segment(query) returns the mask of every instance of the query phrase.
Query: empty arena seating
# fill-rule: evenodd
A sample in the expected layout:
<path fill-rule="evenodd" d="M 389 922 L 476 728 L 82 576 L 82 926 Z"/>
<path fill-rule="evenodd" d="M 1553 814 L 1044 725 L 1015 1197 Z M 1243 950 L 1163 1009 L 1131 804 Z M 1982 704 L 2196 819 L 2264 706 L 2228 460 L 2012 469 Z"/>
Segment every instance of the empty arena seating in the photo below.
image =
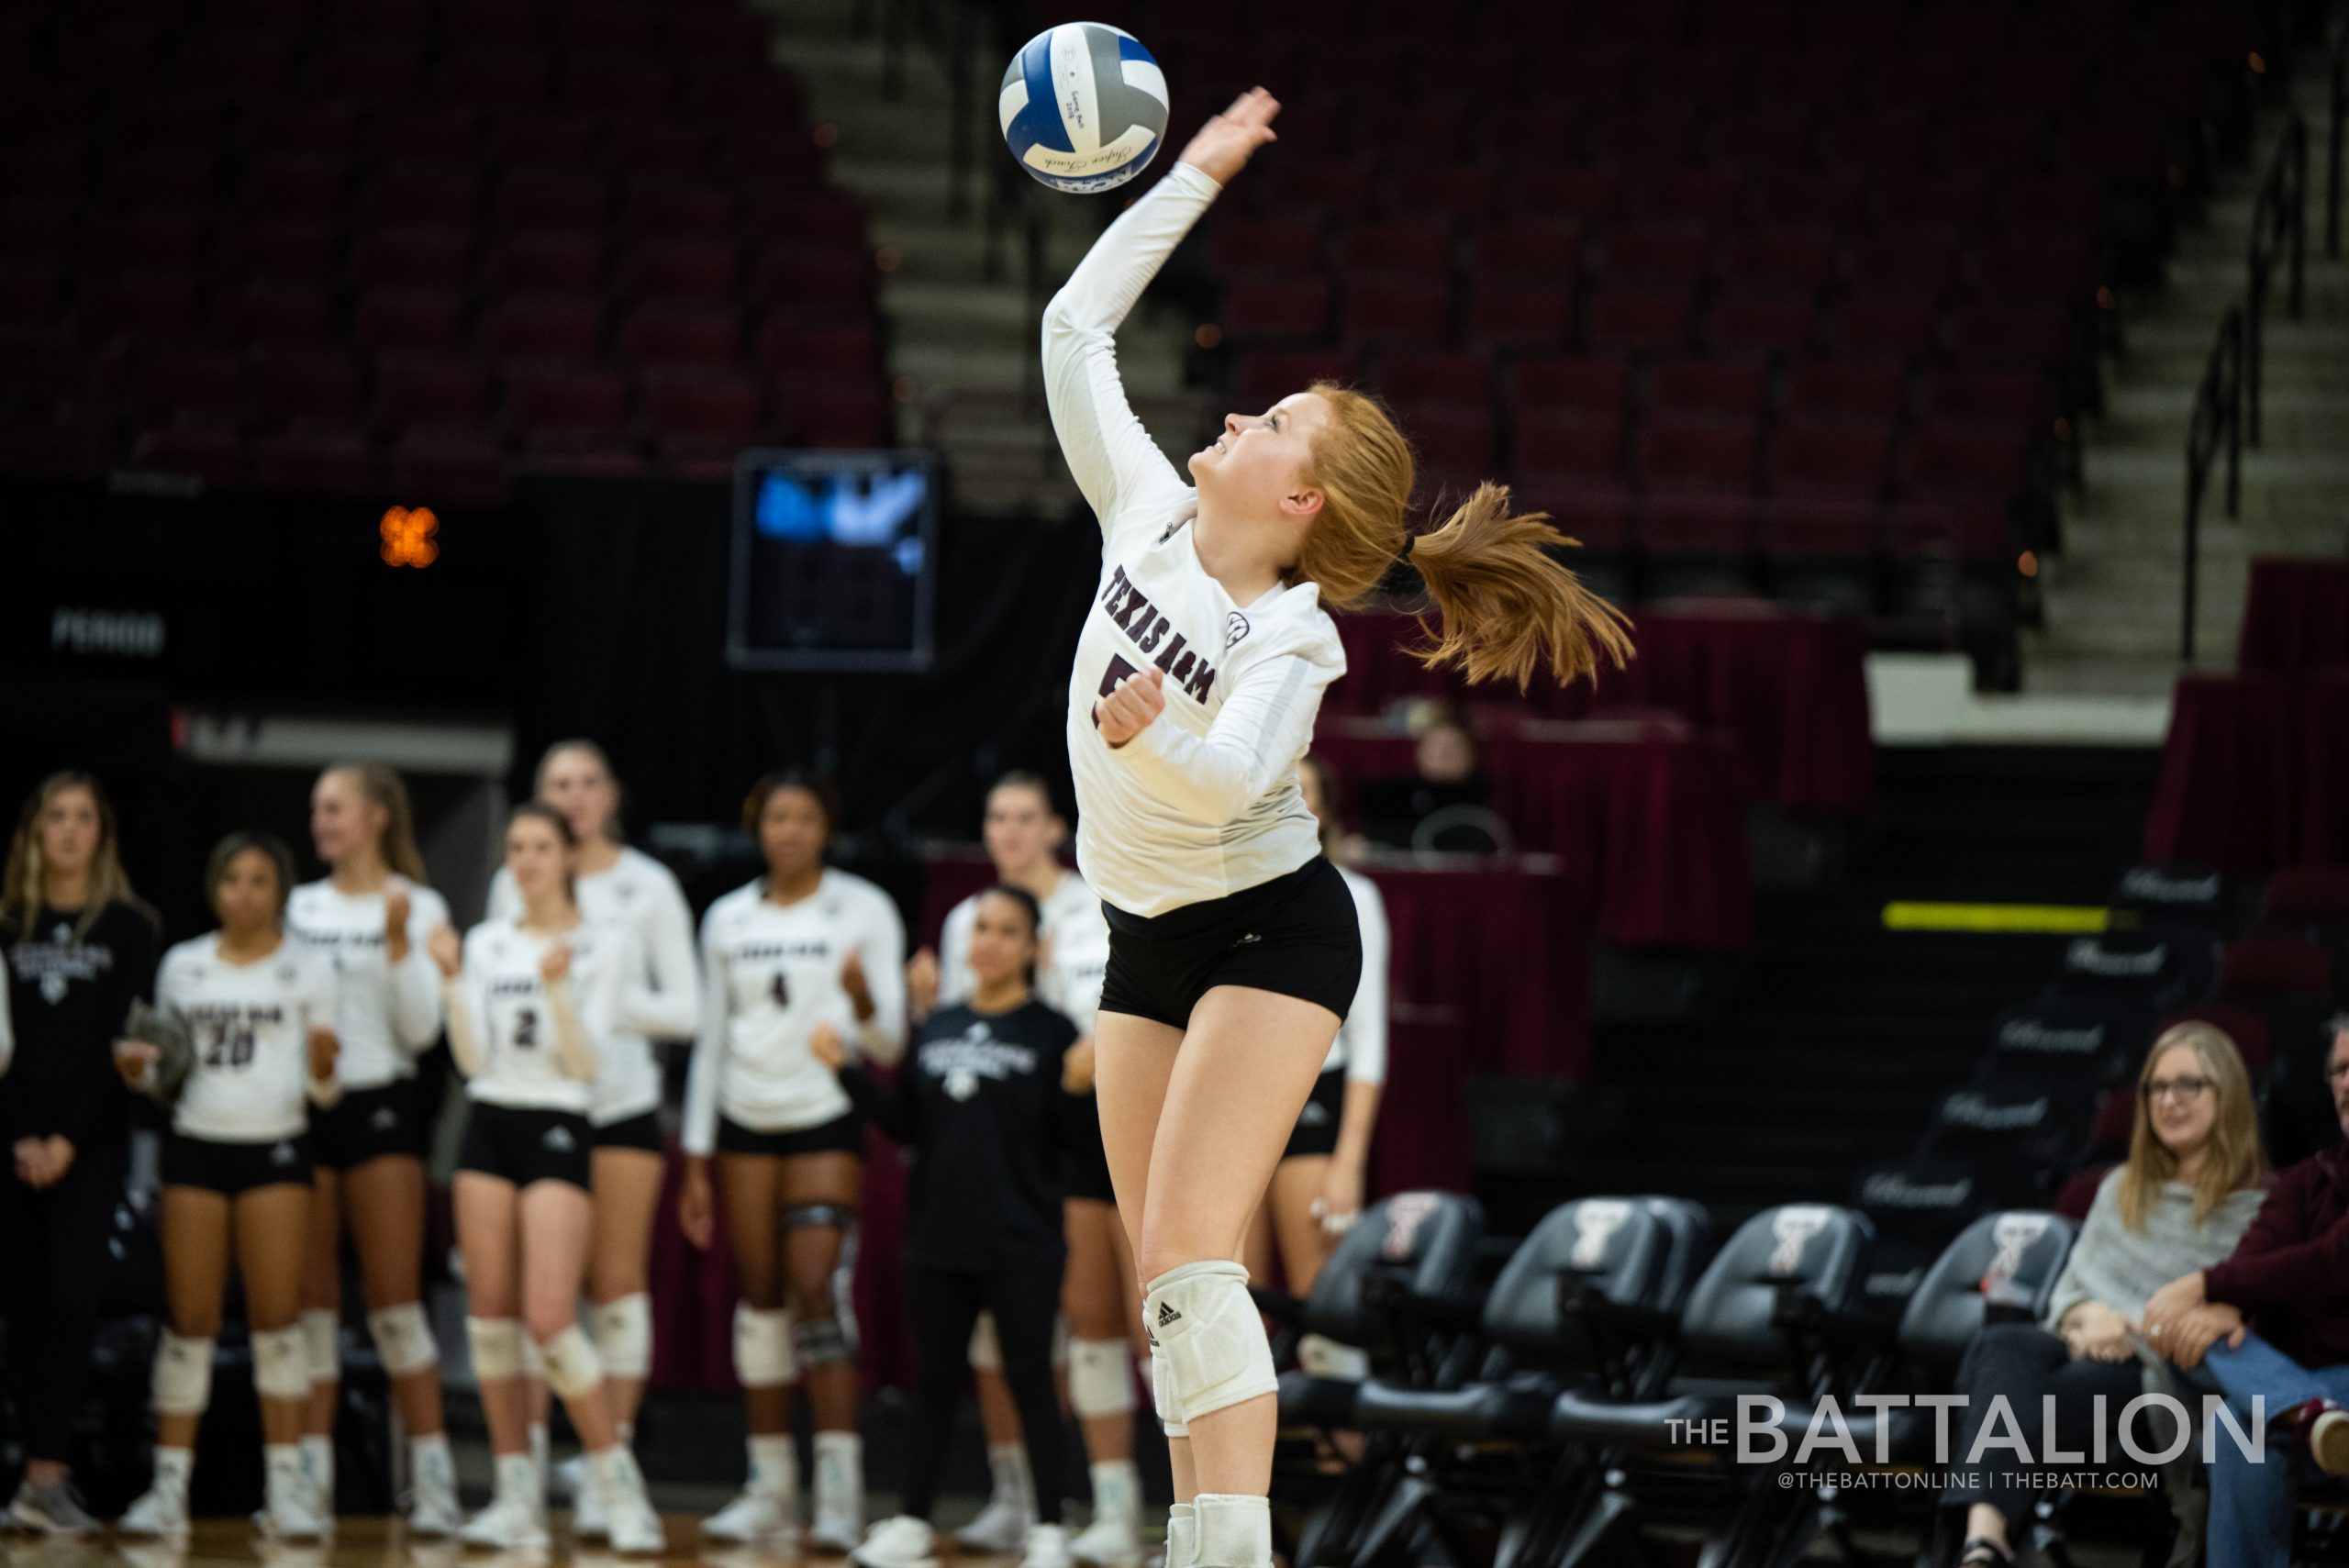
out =
<path fill-rule="evenodd" d="M 739 447 L 765 439 L 834 446 L 884 443 L 891 433 L 862 210 L 826 183 L 796 81 L 769 64 L 765 23 L 723 0 L 606 0 L 581 6 L 415 0 L 130 0 L 122 6 L 16 7 L 0 57 L 0 460 L 10 471 L 80 477 L 127 465 L 192 473 L 213 484 L 451 498 L 495 496 L 511 468 L 605 474 L 723 474 Z"/>
<path fill-rule="evenodd" d="M 1332 0 L 1256 24 L 1297 50 L 1294 82 L 1264 179 L 1241 186 L 1208 247 L 1240 406 L 1298 386 L 1308 361 L 1384 390 L 1421 447 L 1431 507 L 1478 475 L 1505 476 L 1581 539 L 1598 579 L 1637 598 L 1728 583 L 1837 603 L 1876 617 L 1879 633 L 1930 639 L 1963 624 L 1977 646 L 2011 613 L 2021 550 L 2054 545 L 2049 489 L 2072 470 L 2073 416 L 2098 402 L 2096 351 L 2112 331 L 2115 284 L 2149 275 L 2167 243 L 2172 213 L 2205 179 L 2210 151 L 2241 139 L 2250 64 L 2248 26 L 2198 7 L 2113 0 L 1839 7 L 1699 0 L 1651 6 L 1496 0 L 1461 17 L 1375 6 L 1375 26 L 1347 27 L 1354 6 Z M 1272 68 L 1223 7 L 1136 2 L 1124 14 L 1167 61 L 1183 124 Z"/>

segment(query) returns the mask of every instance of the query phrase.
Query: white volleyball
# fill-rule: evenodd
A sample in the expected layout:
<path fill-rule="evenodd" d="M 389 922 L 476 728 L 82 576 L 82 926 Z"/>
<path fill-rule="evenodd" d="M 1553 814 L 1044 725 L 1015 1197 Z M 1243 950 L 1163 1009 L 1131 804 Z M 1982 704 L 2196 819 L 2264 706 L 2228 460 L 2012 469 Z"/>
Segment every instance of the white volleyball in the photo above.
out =
<path fill-rule="evenodd" d="M 1047 186 L 1071 193 L 1099 192 L 1122 184 L 1146 168 L 1163 139 L 1170 108 L 1164 73 L 1148 50 L 1130 35 L 1102 23 L 1078 22 L 1057 25 L 1038 35 L 1019 51 L 1004 75 L 999 95 L 999 120 L 1008 146 L 1023 169 Z"/>

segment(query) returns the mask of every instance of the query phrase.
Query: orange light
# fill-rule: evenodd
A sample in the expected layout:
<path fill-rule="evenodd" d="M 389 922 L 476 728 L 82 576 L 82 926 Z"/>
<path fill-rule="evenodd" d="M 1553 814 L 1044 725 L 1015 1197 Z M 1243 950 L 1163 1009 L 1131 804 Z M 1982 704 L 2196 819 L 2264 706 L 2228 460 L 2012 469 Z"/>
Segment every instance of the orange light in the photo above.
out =
<path fill-rule="evenodd" d="M 2116 306 L 2116 297 L 2111 288 L 2106 285 L 2101 285 L 2096 290 L 2095 298 L 2097 303 L 2101 309 L 2111 312 Z"/>
<path fill-rule="evenodd" d="M 812 135 L 815 144 L 820 148 L 829 149 L 836 145 L 840 138 L 839 126 L 833 122 L 822 122 L 813 128 Z"/>
<path fill-rule="evenodd" d="M 1219 346 L 1223 339 L 1223 333 L 1218 323 L 1209 322 L 1200 324 L 1195 330 L 1194 339 L 1197 347 L 1204 350 L 1210 350 Z"/>
<path fill-rule="evenodd" d="M 874 253 L 874 264 L 879 271 L 885 273 L 894 273 L 903 263 L 903 253 L 900 248 L 895 245 L 885 244 L 877 248 Z"/>
<path fill-rule="evenodd" d="M 387 510 L 379 523 L 380 554 L 384 563 L 395 568 L 406 567 L 423 569 L 436 562 L 440 552 L 436 539 L 439 521 L 435 513 L 428 507 L 412 508 L 395 506 Z"/>
<path fill-rule="evenodd" d="M 2263 55 L 2256 51 L 2251 51 L 2248 57 L 2248 68 L 2254 73 L 2266 73 L 2267 67 Z"/>
<path fill-rule="evenodd" d="M 2034 551 L 2025 550 L 2020 556 L 2018 562 L 2018 571 L 2024 578 L 2035 578 L 2038 572 L 2038 564 Z"/>
<path fill-rule="evenodd" d="M 2059 417 L 2054 419 L 2053 426 L 2054 436 L 2059 442 L 2067 443 L 2071 441 L 2073 433 L 2071 424 L 2068 418 Z"/>

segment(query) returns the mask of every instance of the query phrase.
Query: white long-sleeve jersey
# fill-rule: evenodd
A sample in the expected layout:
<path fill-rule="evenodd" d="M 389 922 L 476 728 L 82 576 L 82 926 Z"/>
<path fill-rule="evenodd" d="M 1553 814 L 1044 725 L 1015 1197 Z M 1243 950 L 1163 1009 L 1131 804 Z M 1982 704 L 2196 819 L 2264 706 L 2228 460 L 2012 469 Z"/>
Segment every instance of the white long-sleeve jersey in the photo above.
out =
<path fill-rule="evenodd" d="M 463 1015 L 450 1018 L 451 1035 L 467 1034 L 458 1054 L 473 1058 L 466 1093 L 473 1100 L 497 1106 L 585 1114 L 592 1108 L 592 1084 L 566 1070 L 557 1034 L 558 1024 L 540 966 L 553 939 L 525 930 L 512 918 L 486 919 L 467 933 L 457 985 Z M 614 1037 L 624 985 L 639 965 L 634 935 L 626 926 L 584 919 L 561 939 L 572 951 L 568 984 L 581 1027 L 599 1065 Z"/>
<path fill-rule="evenodd" d="M 1383 1084 L 1386 1075 L 1387 1052 L 1390 933 L 1383 899 L 1375 884 L 1367 877 L 1341 866 L 1340 873 L 1353 895 L 1361 932 L 1363 964 L 1358 989 L 1324 1063 L 1323 1073 L 1343 1070 L 1350 1083 Z"/>
<path fill-rule="evenodd" d="M 408 956 L 400 965 L 388 962 L 383 892 L 345 895 L 327 878 L 295 887 L 288 900 L 284 923 L 287 935 L 330 962 L 336 973 L 340 1002 L 335 1026 L 339 1039 L 338 1076 L 346 1089 L 367 1090 L 413 1076 L 415 1058 L 431 1046 L 442 1029 L 439 973 L 425 948 L 430 932 L 450 918 L 446 902 L 429 887 L 409 884 Z"/>
<path fill-rule="evenodd" d="M 195 1062 L 173 1109 L 173 1129 L 183 1135 L 237 1143 L 269 1143 L 297 1136 L 307 1127 L 308 1034 L 311 1028 L 335 1029 L 338 1014 L 336 973 L 329 961 L 287 938 L 268 957 L 240 965 L 221 958 L 217 931 L 174 945 L 166 952 L 157 976 L 157 1006 L 187 1023 L 195 1048 Z"/>
<path fill-rule="evenodd" d="M 715 1150 L 719 1115 L 753 1130 L 777 1134 L 817 1127 L 846 1114 L 852 1105 L 834 1073 L 810 1055 L 807 1041 L 818 1022 L 831 1022 L 852 1051 L 885 1063 L 896 1062 L 906 1044 L 905 929 L 896 906 L 876 885 L 841 871 L 827 869 L 813 894 L 786 906 L 769 900 L 763 879 L 719 898 L 706 913 L 702 929 L 704 1018 L 688 1076 L 684 1141 L 686 1153 L 705 1156 Z M 857 952 L 874 1008 L 872 1018 L 859 1022 L 840 977 L 849 953 Z"/>
<path fill-rule="evenodd" d="M 1198 562 L 1191 529 L 1197 497 L 1155 446 L 1127 402 L 1118 373 L 1113 333 L 1174 247 L 1219 191 L 1198 169 L 1181 163 L 1108 228 L 1046 310 L 1041 341 L 1048 404 L 1066 462 L 1104 530 L 1103 568 L 1095 601 L 1081 632 L 1069 687 L 1066 733 L 1079 806 L 1078 864 L 1101 898 L 1125 913 L 1146 917 L 1251 888 L 1297 869 L 1319 853 L 1318 829 L 1296 780 L 1324 690 L 1345 671 L 1341 639 L 1312 584 L 1277 585 L 1250 605 L 1239 605 Z M 1118 681 L 1151 663 L 1165 673 L 1163 713 L 1125 746 L 1111 749 L 1099 736 L 1092 707 Z"/>
<path fill-rule="evenodd" d="M 1039 998 L 1074 1021 L 1081 1037 L 1092 1033 L 1098 1010 L 1108 953 L 1109 932 L 1098 900 L 1081 876 L 1069 873 L 1041 905 L 1041 930 L 1046 951 L 1039 969 L 1036 989 Z M 966 1002 L 977 984 L 968 959 L 979 897 L 976 894 L 958 903 L 947 915 L 941 932 L 939 1006 L 943 1006 Z"/>
<path fill-rule="evenodd" d="M 699 974 L 690 906 L 675 876 L 661 861 L 626 845 L 613 867 L 575 878 L 574 899 L 586 920 L 628 926 L 636 937 L 637 971 L 625 983 L 612 1035 L 600 1053 L 591 1120 L 607 1127 L 657 1110 L 662 1097 L 662 1073 L 653 1042 L 690 1041 L 700 1018 Z M 509 872 L 501 867 L 493 879 L 487 902 L 490 918 L 511 918 L 519 915 L 522 902 Z"/>

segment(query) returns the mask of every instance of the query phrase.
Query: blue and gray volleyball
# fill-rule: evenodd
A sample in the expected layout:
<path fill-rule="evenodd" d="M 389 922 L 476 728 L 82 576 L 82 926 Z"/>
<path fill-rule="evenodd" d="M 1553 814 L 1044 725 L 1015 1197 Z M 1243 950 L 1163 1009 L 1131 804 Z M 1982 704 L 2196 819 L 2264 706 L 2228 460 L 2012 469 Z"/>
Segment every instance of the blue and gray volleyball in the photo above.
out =
<path fill-rule="evenodd" d="M 999 95 L 999 119 L 1008 146 L 1023 169 L 1048 187 L 1069 193 L 1102 192 L 1130 181 L 1149 164 L 1163 139 L 1169 113 L 1169 95 L 1163 70 L 1138 39 L 1107 24 L 1080 22 L 1057 25 L 1033 38 L 1016 56 L 1004 75 Z"/>

